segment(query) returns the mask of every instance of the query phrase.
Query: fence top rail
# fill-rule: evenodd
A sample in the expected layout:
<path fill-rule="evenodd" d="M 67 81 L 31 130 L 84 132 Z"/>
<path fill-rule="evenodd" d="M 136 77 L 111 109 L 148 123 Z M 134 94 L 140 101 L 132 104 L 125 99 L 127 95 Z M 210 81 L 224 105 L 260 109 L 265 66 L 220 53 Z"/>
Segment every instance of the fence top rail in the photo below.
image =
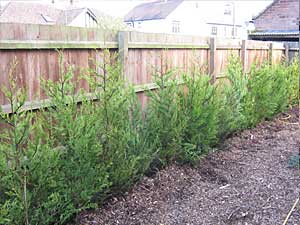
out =
<path fill-rule="evenodd" d="M 163 44 L 174 43 L 186 44 L 187 43 L 191 44 L 198 45 L 208 44 L 209 39 L 210 38 L 206 36 L 202 36 L 182 35 L 175 34 L 157 33 L 147 33 L 141 32 L 131 31 L 129 32 L 128 33 L 128 41 L 131 42 L 155 42 Z"/>
<path fill-rule="evenodd" d="M 125 32 L 128 36 L 128 48 L 135 49 L 209 49 L 210 37 L 204 36 L 181 35 L 158 33 L 147 33 L 132 31 L 120 31 L 106 30 L 99 28 L 87 28 L 56 25 L 24 24 L 18 23 L 0 23 L 0 49 L 85 49 L 93 49 L 114 48 L 118 48 L 118 32 Z M 272 43 L 272 50 L 284 50 L 284 44 L 282 43 L 270 42 L 247 40 L 247 49 L 252 50 L 256 50 L 269 49 L 271 43 Z M 222 50 L 240 50 L 242 45 L 242 40 L 238 39 L 234 39 L 216 38 L 216 48 Z M 297 47 L 290 44 L 291 51 Z"/>
<path fill-rule="evenodd" d="M 26 40 L 1 40 L 0 43 L 0 49 L 8 49 L 6 50 L 15 49 L 109 49 L 113 48 L 114 49 L 118 48 L 118 44 L 117 42 L 97 41 L 50 41 L 42 40 L 38 41 Z"/>
<path fill-rule="evenodd" d="M 112 42 L 117 41 L 117 35 L 118 31 L 99 29 L 101 28 L 90 28 L 76 27 L 57 25 L 49 25 L 33 24 L 11 23 L 0 23 L 0 40 L 30 40 L 35 41 L 45 40 L 52 41 L 105 41 Z"/>
<path fill-rule="evenodd" d="M 0 50 L 27 49 L 114 49 L 118 48 L 118 42 L 114 41 L 66 41 L 40 40 L 0 40 Z M 209 49 L 209 44 L 205 43 L 185 43 L 171 42 L 167 43 L 153 42 L 128 42 L 128 49 Z M 231 45 L 227 43 L 223 44 L 220 43 L 216 47 L 217 49 L 222 50 L 240 50 L 242 45 Z M 258 45 L 252 44 L 247 46 L 247 50 L 268 50 L 270 47 L 270 45 Z M 284 50 L 285 48 L 279 45 L 276 45 L 271 48 L 274 50 Z M 299 49 L 295 47 L 290 47 L 289 50 L 294 51 Z"/>
<path fill-rule="evenodd" d="M 29 40 L 0 40 L 0 50 L 26 49 L 114 49 L 118 48 L 118 42 L 102 41 L 51 41 L 41 40 L 37 41 Z M 197 43 L 196 44 L 190 43 L 176 43 L 144 42 L 128 42 L 128 49 L 209 49 L 209 44 L 205 44 Z M 216 46 L 216 49 L 221 50 L 240 50 L 242 46 L 238 45 L 220 45 L 222 44 Z M 259 46 L 251 44 L 253 45 L 247 45 L 247 50 L 268 50 L 271 46 Z M 276 46 L 271 49 L 276 50 L 284 50 L 285 48 Z M 290 46 L 289 51 L 295 51 L 299 48 L 291 48 Z"/>

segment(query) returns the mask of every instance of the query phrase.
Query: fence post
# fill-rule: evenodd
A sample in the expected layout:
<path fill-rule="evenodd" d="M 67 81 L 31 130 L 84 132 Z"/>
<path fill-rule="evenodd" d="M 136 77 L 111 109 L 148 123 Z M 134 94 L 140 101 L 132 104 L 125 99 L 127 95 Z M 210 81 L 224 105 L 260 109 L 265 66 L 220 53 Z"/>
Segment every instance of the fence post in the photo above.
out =
<path fill-rule="evenodd" d="M 269 46 L 269 64 L 272 65 L 273 63 L 273 43 L 270 43 Z"/>
<path fill-rule="evenodd" d="M 242 40 L 241 53 L 241 57 L 243 69 L 245 72 L 247 68 L 247 40 Z"/>
<path fill-rule="evenodd" d="M 209 73 L 212 77 L 212 82 L 215 82 L 216 80 L 215 64 L 216 62 L 216 38 L 212 37 L 211 39 L 210 37 L 210 57 L 209 64 L 210 62 L 209 67 Z"/>
<path fill-rule="evenodd" d="M 285 53 L 285 59 L 286 63 L 289 63 L 289 45 L 286 41 L 286 43 L 284 43 Z"/>
<path fill-rule="evenodd" d="M 118 34 L 118 50 L 119 58 L 121 69 L 122 76 L 126 79 L 128 79 L 127 69 L 128 67 L 128 45 L 129 33 L 125 31 L 120 31 Z"/>

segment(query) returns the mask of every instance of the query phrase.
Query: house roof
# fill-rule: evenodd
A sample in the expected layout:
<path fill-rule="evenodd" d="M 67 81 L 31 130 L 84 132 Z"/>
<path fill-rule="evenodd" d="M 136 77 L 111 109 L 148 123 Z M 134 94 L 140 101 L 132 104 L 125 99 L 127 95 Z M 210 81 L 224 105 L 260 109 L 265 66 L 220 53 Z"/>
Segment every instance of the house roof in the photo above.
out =
<path fill-rule="evenodd" d="M 17 23 L 40 24 L 56 24 L 65 25 L 69 24 L 80 14 L 85 11 L 87 11 L 96 18 L 105 15 L 95 9 L 87 8 L 78 8 L 68 9 L 64 10 L 58 9 L 49 4 L 29 3 L 12 1 L 5 6 L 2 11 L 0 15 L 0 23 Z"/>
<path fill-rule="evenodd" d="M 3 9 L 0 16 L 0 22 L 11 22 L 18 23 L 41 24 L 47 24 L 55 22 L 60 15 L 63 11 L 55 8 L 50 5 L 36 3 L 32 3 L 18 2 L 12 1 L 7 4 Z"/>
<path fill-rule="evenodd" d="M 280 0 L 273 0 L 273 2 L 271 3 L 257 15 L 253 17 L 253 20 L 255 20 L 265 13 L 265 12 L 278 2 Z"/>
<path fill-rule="evenodd" d="M 153 20 L 164 19 L 178 7 L 183 1 L 184 0 L 159 0 L 154 2 L 141 4 L 132 9 L 125 17 L 124 20 L 126 22 L 130 21 L 134 21 Z"/>

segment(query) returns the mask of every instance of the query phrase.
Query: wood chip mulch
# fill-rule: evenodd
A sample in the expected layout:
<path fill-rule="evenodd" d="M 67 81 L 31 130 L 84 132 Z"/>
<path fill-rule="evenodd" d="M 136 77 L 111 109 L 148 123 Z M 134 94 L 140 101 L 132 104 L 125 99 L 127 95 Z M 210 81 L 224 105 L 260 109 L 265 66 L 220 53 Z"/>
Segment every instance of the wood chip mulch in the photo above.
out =
<path fill-rule="evenodd" d="M 76 217 L 76 224 L 89 225 L 200 225 L 257 225 L 271 225 L 282 224 L 299 194 L 300 190 L 300 171 L 297 167 L 298 153 L 300 146 L 300 132 L 297 118 L 299 113 L 298 108 L 293 108 L 286 113 L 278 115 L 271 121 L 262 122 L 254 129 L 246 130 L 227 139 L 218 151 L 212 152 L 203 159 L 196 168 L 187 166 L 171 165 L 159 172 L 153 177 L 145 177 L 128 192 L 123 197 L 113 198 L 106 203 L 102 208 L 92 211 L 83 212 Z M 300 225 L 300 205 L 297 205 L 287 224 L 292 225 Z"/>

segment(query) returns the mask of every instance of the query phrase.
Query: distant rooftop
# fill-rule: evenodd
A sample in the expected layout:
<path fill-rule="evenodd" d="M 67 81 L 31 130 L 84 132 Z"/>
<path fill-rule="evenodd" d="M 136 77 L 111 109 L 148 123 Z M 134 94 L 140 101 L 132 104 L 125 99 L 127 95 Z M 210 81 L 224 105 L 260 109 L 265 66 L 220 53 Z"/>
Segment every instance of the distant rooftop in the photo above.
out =
<path fill-rule="evenodd" d="M 87 8 L 73 8 L 62 10 L 64 9 L 56 9 L 53 5 L 49 4 L 45 4 L 28 2 L 29 3 L 23 2 L 11 1 L 4 7 L 0 13 L 0 23 L 16 23 L 39 24 L 52 24 L 67 25 L 71 23 L 79 14 L 86 10 L 92 15 L 96 18 L 100 17 L 105 15 L 104 14 L 95 9 Z"/>
<path fill-rule="evenodd" d="M 62 10 L 57 9 L 52 6 L 48 4 L 30 3 L 12 1 L 7 4 L 2 10 L 0 16 L 0 22 L 26 23 L 33 24 L 47 24 L 51 23 L 56 22 L 63 12 Z"/>
<path fill-rule="evenodd" d="M 132 21 L 136 21 L 153 20 L 164 19 L 178 7 L 183 1 L 184 0 L 160 0 L 158 1 L 141 4 L 137 6 L 133 9 L 125 16 L 124 21 L 127 22 Z"/>
<path fill-rule="evenodd" d="M 273 0 L 273 2 L 272 2 L 265 8 L 260 12 L 259 11 L 258 15 L 252 17 L 254 18 L 251 19 L 255 20 L 265 13 L 265 12 L 279 1 L 280 0 Z"/>

